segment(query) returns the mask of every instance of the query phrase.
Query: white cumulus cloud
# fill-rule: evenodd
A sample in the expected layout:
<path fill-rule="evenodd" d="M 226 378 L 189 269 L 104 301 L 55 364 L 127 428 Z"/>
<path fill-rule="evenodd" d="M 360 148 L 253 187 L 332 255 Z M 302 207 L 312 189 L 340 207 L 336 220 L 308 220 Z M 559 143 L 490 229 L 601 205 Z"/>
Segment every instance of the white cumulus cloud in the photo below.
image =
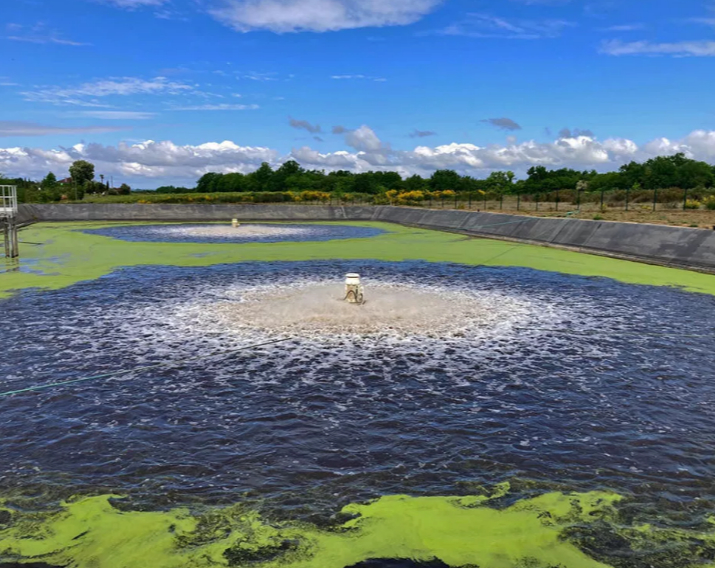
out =
<path fill-rule="evenodd" d="M 217 5 L 210 13 L 220 21 L 242 32 L 257 30 L 267 30 L 280 33 L 309 31 L 314 32 L 324 32 L 358 28 L 406 25 L 416 22 L 440 4 L 443 0 L 217 0 Z"/>
<path fill-rule="evenodd" d="M 343 132 L 348 150 L 322 152 L 307 146 L 295 148 L 287 154 L 265 147 L 242 146 L 230 141 L 212 142 L 196 145 L 178 145 L 168 141 L 148 141 L 136 144 L 121 143 L 115 146 L 96 144 L 79 144 L 73 147 L 48 149 L 27 147 L 0 148 L 0 171 L 15 176 L 43 177 L 49 170 L 64 178 L 72 161 L 82 159 L 92 161 L 102 172 L 146 181 L 146 185 L 159 185 L 158 180 L 183 180 L 189 185 L 206 172 L 251 172 L 264 161 L 276 166 L 292 158 L 308 168 L 332 170 L 343 169 L 359 172 L 371 170 L 393 170 L 405 175 L 417 174 L 429 175 L 437 169 L 454 169 L 462 173 L 482 177 L 495 170 L 510 169 L 523 176 L 530 166 L 541 165 L 552 168 L 569 167 L 580 169 L 614 170 L 626 162 L 682 152 L 692 158 L 711 162 L 715 161 L 715 131 L 697 130 L 678 140 L 659 138 L 641 145 L 624 138 L 612 138 L 601 141 L 594 137 L 582 135 L 545 142 L 511 140 L 506 143 L 483 146 L 467 143 L 455 143 L 431 147 L 423 145 L 410 150 L 397 150 L 381 140 L 371 128 L 364 126 Z"/>

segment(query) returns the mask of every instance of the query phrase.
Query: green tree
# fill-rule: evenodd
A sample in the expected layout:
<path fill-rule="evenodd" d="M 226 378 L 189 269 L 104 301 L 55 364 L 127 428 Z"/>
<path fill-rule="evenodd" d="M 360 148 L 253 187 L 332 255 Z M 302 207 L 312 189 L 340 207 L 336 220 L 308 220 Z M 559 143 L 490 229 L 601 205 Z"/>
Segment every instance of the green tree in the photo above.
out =
<path fill-rule="evenodd" d="M 300 178 L 309 177 L 299 163 L 293 160 L 289 160 L 283 164 L 271 175 L 269 184 L 271 191 L 284 191 L 295 186 L 297 184 L 304 187 L 307 183 Z M 291 179 L 291 185 L 286 184 L 288 179 Z"/>
<path fill-rule="evenodd" d="M 217 186 L 223 175 L 219 173 L 210 172 L 203 175 L 197 182 L 196 191 L 200 193 L 209 193 L 217 191 Z"/>
<path fill-rule="evenodd" d="M 88 181 L 83 184 L 77 184 L 77 187 L 83 188 L 86 193 L 91 194 L 100 194 L 106 192 L 106 186 L 102 182 L 94 181 Z"/>
<path fill-rule="evenodd" d="M 84 160 L 77 160 L 69 167 L 69 172 L 74 184 L 78 186 L 83 186 L 94 179 L 95 173 L 95 166 L 91 163 Z"/>
<path fill-rule="evenodd" d="M 576 189 L 582 191 L 601 191 L 602 189 L 606 191 L 623 188 L 623 182 L 621 174 L 618 172 L 607 172 L 609 173 L 598 174 L 589 181 L 585 180 L 580 180 L 577 184 Z"/>
<path fill-rule="evenodd" d="M 490 174 L 486 181 L 487 188 L 491 191 L 501 194 L 510 193 L 513 184 L 513 180 L 515 176 L 513 172 L 494 171 Z"/>
<path fill-rule="evenodd" d="M 119 187 L 118 192 L 121 195 L 129 195 L 131 192 L 131 188 L 128 184 L 124 183 Z"/>
<path fill-rule="evenodd" d="M 421 176 L 417 175 L 413 175 L 404 181 L 404 185 L 405 189 L 409 192 L 414 191 L 422 191 L 426 189 L 428 185 L 426 180 L 424 180 Z"/>
<path fill-rule="evenodd" d="M 434 191 L 455 190 L 457 189 L 461 178 L 458 173 L 452 170 L 444 169 L 446 170 L 438 170 L 434 172 L 429 181 L 430 188 Z"/>
<path fill-rule="evenodd" d="M 635 184 L 644 185 L 646 176 L 646 166 L 637 162 L 634 161 L 622 166 L 619 170 L 623 187 L 633 187 Z"/>
<path fill-rule="evenodd" d="M 251 190 L 256 191 L 265 192 L 270 190 L 271 181 L 273 177 L 274 173 L 271 167 L 267 162 L 263 162 L 257 170 L 247 176 L 250 180 L 252 185 Z"/>
<path fill-rule="evenodd" d="M 379 188 L 377 180 L 374 175 L 374 172 L 364 172 L 354 176 L 354 183 L 353 188 L 354 192 L 368 194 L 376 194 L 379 192 Z"/>
<path fill-rule="evenodd" d="M 49 172 L 41 182 L 41 187 L 46 188 L 55 188 L 59 185 L 56 177 L 54 173 Z"/>

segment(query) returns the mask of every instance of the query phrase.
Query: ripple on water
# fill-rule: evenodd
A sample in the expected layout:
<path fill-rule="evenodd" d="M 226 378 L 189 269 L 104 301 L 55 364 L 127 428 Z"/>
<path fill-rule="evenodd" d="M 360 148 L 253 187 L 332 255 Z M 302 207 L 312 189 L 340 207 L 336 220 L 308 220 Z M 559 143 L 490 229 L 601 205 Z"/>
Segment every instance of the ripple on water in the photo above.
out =
<path fill-rule="evenodd" d="M 17 346 L 13 357 L 1 360 L 2 389 L 175 361 L 175 366 L 1 399 L 0 485 L 49 482 L 83 489 L 100 486 L 139 495 L 195 495 L 210 501 L 231 501 L 238 492 L 277 497 L 301 507 L 390 493 L 449 494 L 462 484 L 516 477 L 559 481 L 574 487 L 604 487 L 657 494 L 670 501 L 696 496 L 712 498 L 715 380 L 715 298 L 678 291 L 525 270 L 437 264 L 431 263 L 332 262 L 252 263 L 204 268 L 136 267 L 55 292 L 26 292 L 3 302 L 1 339 Z M 341 277 L 354 269 L 364 274 L 368 304 L 362 308 L 339 303 Z M 283 337 L 287 342 L 244 351 L 240 347 Z"/>

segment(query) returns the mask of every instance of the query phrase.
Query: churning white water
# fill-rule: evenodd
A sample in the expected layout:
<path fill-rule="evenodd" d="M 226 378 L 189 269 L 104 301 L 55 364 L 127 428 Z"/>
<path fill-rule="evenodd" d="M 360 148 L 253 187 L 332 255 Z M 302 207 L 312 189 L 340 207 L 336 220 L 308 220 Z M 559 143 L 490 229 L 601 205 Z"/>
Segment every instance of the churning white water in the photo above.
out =
<path fill-rule="evenodd" d="M 157 226 L 146 229 L 148 233 L 158 237 L 176 238 L 187 237 L 240 239 L 249 239 L 265 237 L 308 237 L 316 230 L 309 226 L 290 225 L 292 226 L 272 225 L 244 224 L 234 228 L 230 225 L 208 225 L 195 225 Z"/>
<path fill-rule="evenodd" d="M 87 229 L 82 232 L 135 242 L 175 242 L 198 243 L 266 243 L 340 240 L 372 237 L 385 233 L 384 229 L 360 226 L 335 224 L 324 225 L 316 224 L 271 224 L 253 223 L 241 224 L 235 228 L 230 224 L 194 223 L 192 224 L 128 225 L 107 226 L 94 229 Z"/>
<path fill-rule="evenodd" d="M 387 333 L 404 336 L 448 337 L 463 334 L 477 327 L 494 327 L 508 325 L 523 319 L 532 311 L 528 302 L 496 293 L 481 293 L 438 287 L 380 281 L 368 282 L 366 292 L 367 302 L 363 305 L 350 304 L 344 301 L 344 287 L 338 284 L 307 280 L 297 283 L 285 282 L 245 290 L 237 289 L 226 290 L 226 294 L 234 297 L 212 302 L 190 302 L 179 307 L 174 315 L 206 332 L 234 333 L 256 331 L 317 335 L 358 334 L 362 336 Z"/>

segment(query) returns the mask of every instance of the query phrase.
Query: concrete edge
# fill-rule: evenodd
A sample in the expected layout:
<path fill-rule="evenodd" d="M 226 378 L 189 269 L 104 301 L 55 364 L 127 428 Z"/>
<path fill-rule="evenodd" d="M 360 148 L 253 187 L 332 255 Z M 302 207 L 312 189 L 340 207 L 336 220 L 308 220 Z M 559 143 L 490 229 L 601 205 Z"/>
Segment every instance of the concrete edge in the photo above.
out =
<path fill-rule="evenodd" d="M 455 229 L 433 229 L 414 224 L 408 224 L 395 221 L 386 221 L 394 224 L 414 228 L 419 228 L 454 234 L 459 234 L 477 239 L 496 240 L 519 244 L 564 250 L 605 257 L 676 269 L 682 269 L 707 274 L 715 275 L 715 268 L 692 264 L 667 261 L 645 256 L 637 256 L 599 249 L 564 245 L 518 238 L 476 232 L 472 231 Z"/>

